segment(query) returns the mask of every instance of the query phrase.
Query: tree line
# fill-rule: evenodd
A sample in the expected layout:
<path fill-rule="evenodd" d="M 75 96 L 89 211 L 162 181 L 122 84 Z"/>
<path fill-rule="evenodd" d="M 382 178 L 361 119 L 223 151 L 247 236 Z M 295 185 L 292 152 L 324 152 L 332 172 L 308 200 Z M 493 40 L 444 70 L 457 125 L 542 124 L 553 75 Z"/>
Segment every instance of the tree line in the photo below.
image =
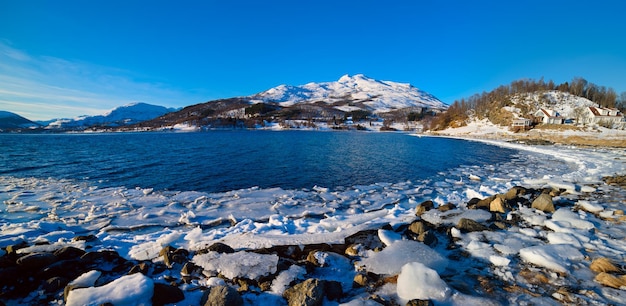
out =
<path fill-rule="evenodd" d="M 470 115 L 474 115 L 480 119 L 487 118 L 492 122 L 496 124 L 506 124 L 511 119 L 509 114 L 501 109 L 504 107 L 513 105 L 511 98 L 517 94 L 532 93 L 536 92 L 556 90 L 562 92 L 566 92 L 579 97 L 587 98 L 602 107 L 613 108 L 619 108 L 622 112 L 626 111 L 626 92 L 622 92 L 619 96 L 613 88 L 595 84 L 580 77 L 575 77 L 570 82 L 566 82 L 557 85 L 552 80 L 546 81 L 542 78 L 538 80 L 528 79 L 517 80 L 512 82 L 508 85 L 502 85 L 491 91 L 478 94 L 459 100 L 455 100 L 450 106 L 447 111 L 438 116 L 431 124 L 431 128 L 436 129 L 443 129 L 454 124 L 454 122 L 460 122 L 468 119 Z M 534 111 L 530 109 L 522 109 L 522 113 L 528 114 Z"/>

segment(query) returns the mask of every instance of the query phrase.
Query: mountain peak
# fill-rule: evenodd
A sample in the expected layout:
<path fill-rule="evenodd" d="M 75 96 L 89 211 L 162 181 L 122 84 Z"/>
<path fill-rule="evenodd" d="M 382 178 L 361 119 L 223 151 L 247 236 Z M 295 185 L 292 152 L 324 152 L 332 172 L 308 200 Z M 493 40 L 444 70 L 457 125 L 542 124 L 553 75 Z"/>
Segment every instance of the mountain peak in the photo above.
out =
<path fill-rule="evenodd" d="M 277 103 L 287 106 L 302 103 L 324 102 L 339 108 L 359 104 L 358 108 L 376 113 L 386 112 L 398 109 L 411 108 L 418 108 L 447 109 L 446 105 L 431 94 L 420 90 L 410 84 L 387 81 L 381 81 L 359 74 L 351 76 L 347 74 L 340 77 L 338 81 L 330 82 L 310 83 L 298 86 L 281 85 L 249 97 L 252 102 L 270 102 Z"/>

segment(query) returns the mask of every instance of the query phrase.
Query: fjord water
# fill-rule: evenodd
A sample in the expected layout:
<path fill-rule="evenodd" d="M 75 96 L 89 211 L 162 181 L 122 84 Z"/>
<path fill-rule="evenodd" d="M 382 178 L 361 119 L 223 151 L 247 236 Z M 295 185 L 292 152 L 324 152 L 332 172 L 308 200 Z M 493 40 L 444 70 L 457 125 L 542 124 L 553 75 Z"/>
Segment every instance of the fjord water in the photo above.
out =
<path fill-rule="evenodd" d="M 234 130 L 190 133 L 122 133 L 102 134 L 0 135 L 0 176 L 68 179 L 89 182 L 100 187 L 117 186 L 151 188 L 162 190 L 219 192 L 252 187 L 293 189 L 310 188 L 317 186 L 331 188 L 429 179 L 444 171 L 463 165 L 492 165 L 509 161 L 516 151 L 474 142 L 443 138 L 415 137 L 399 133 L 283 131 L 250 131 Z"/>

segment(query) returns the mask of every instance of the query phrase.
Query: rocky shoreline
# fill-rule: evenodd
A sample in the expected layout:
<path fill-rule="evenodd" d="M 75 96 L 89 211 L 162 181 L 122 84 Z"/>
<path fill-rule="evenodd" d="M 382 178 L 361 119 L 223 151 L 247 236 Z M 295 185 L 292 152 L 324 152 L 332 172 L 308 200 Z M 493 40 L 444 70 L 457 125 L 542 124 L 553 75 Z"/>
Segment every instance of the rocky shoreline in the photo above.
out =
<path fill-rule="evenodd" d="M 113 250 L 100 249 L 97 236 L 77 236 L 72 240 L 80 246 L 62 246 L 45 242 L 30 244 L 23 242 L 0 249 L 0 305 L 26 304 L 115 305 L 129 298 L 149 304 L 232 305 L 254 304 L 264 299 L 287 305 L 405 305 L 428 305 L 464 301 L 468 304 L 497 304 L 545 302 L 559 304 L 617 303 L 626 301 L 626 263 L 623 253 L 598 252 L 594 239 L 605 241 L 614 249 L 619 250 L 622 237 L 612 238 L 610 233 L 599 233 L 595 225 L 599 222 L 620 227 L 626 220 L 623 210 L 604 207 L 603 202 L 609 197 L 613 203 L 624 204 L 625 176 L 604 177 L 605 186 L 593 186 L 594 191 L 572 194 L 563 189 L 513 187 L 508 192 L 481 199 L 475 197 L 460 207 L 450 203 L 440 206 L 428 200 L 415 206 L 415 219 L 402 224 L 388 224 L 351 235 L 341 244 L 279 245 L 268 248 L 236 250 L 219 241 L 203 249 L 188 250 L 172 245 L 166 245 L 155 259 L 142 261 L 125 259 Z M 329 274 L 341 274 L 353 279 L 349 284 L 323 278 Z M 532 237 L 532 243 L 518 237 L 506 246 L 508 233 Z M 481 259 L 480 247 L 497 249 Z M 503 236 L 499 244 L 493 242 L 495 236 Z M 404 290 L 419 283 L 420 289 Z"/>

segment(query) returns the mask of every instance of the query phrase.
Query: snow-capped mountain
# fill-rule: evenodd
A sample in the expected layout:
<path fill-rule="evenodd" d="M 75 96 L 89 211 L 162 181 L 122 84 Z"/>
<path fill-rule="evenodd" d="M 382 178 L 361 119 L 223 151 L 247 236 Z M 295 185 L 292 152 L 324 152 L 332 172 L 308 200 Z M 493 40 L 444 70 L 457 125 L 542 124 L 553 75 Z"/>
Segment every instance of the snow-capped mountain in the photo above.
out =
<path fill-rule="evenodd" d="M 156 118 L 170 112 L 175 111 L 175 109 L 144 103 L 132 103 L 114 109 L 102 115 L 90 116 L 83 116 L 73 119 L 58 119 L 54 120 L 48 124 L 47 128 L 77 128 L 95 126 L 107 126 L 111 127 L 132 124 Z"/>
<path fill-rule="evenodd" d="M 17 114 L 11 112 L 5 111 L 0 111 L 0 130 L 11 130 L 15 129 L 34 128 L 39 127 L 38 124 L 23 117 Z"/>
<path fill-rule="evenodd" d="M 442 110 L 447 108 L 448 106 L 431 94 L 418 89 L 410 84 L 376 80 L 360 74 L 352 76 L 344 75 L 337 81 L 332 82 L 310 83 L 301 86 L 281 85 L 249 97 L 252 102 L 270 102 L 277 103 L 283 106 L 289 106 L 300 103 L 312 103 L 321 101 L 327 104 L 335 105 L 336 108 L 345 111 L 349 111 L 360 106 L 375 113 L 379 113 L 406 108 L 419 108 L 423 107 Z"/>

